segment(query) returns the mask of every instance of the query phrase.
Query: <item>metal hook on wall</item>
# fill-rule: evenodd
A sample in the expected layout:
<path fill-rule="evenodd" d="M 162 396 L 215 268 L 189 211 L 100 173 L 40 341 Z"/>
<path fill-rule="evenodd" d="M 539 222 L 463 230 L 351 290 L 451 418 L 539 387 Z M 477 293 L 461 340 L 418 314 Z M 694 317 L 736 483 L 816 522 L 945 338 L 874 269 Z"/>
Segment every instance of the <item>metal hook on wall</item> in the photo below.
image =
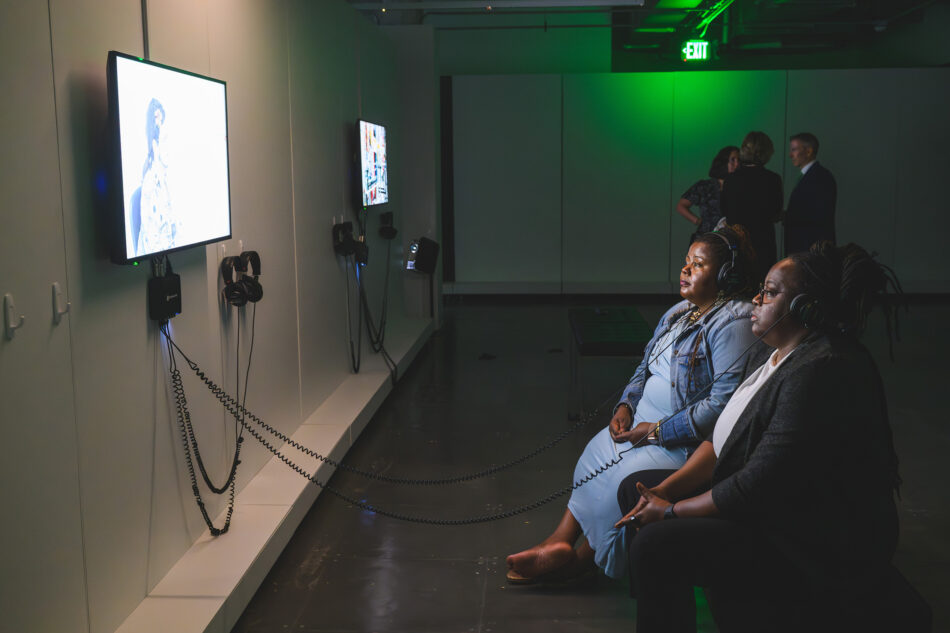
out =
<path fill-rule="evenodd" d="M 65 307 L 61 307 L 63 304 L 63 294 L 58 282 L 52 282 L 52 298 L 53 320 L 57 325 L 62 319 L 63 315 L 67 314 L 70 310 L 71 306 L 71 302 L 65 302 Z"/>
<path fill-rule="evenodd" d="M 25 319 L 25 315 L 20 315 L 17 317 L 13 296 L 9 293 L 4 295 L 4 309 L 5 331 L 6 338 L 12 340 L 16 330 L 23 326 Z"/>

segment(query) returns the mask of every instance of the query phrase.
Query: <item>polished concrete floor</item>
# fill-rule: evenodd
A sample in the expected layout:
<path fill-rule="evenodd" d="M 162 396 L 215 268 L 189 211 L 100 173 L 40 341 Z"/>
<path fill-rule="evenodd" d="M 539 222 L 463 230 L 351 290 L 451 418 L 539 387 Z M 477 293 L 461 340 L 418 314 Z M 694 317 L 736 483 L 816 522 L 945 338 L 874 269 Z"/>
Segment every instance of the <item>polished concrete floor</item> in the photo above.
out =
<path fill-rule="evenodd" d="M 578 586 L 513 586 L 505 584 L 505 555 L 536 543 L 549 533 L 564 512 L 566 497 L 512 518 L 460 526 L 425 525 L 387 518 L 349 505 L 326 493 L 320 496 L 233 630 L 237 633 L 317 632 L 442 633 L 633 631 L 637 604 L 628 597 L 627 583 L 596 577 Z M 392 476 L 435 478 L 471 472 L 514 459 L 570 428 L 568 305 L 562 302 L 494 302 L 488 299 L 453 298 L 446 307 L 444 326 L 433 336 L 346 457 L 349 463 Z M 937 399 L 950 374 L 937 351 L 950 349 L 950 335 L 941 327 L 950 320 L 950 299 L 913 300 L 910 312 L 901 314 L 902 342 L 895 346 L 896 361 L 889 361 L 882 319 L 872 321 L 864 340 L 877 356 L 887 388 L 904 483 L 901 505 L 902 535 L 896 565 L 934 607 L 934 631 L 950 630 L 950 606 L 943 597 L 950 578 L 950 512 L 945 465 L 950 449 L 950 422 Z M 431 519 L 476 518 L 529 504 L 569 484 L 575 460 L 586 442 L 609 418 L 601 415 L 556 446 L 521 465 L 487 477 L 451 486 L 396 486 L 341 472 L 332 477 L 331 484 L 385 510 Z M 590 358 L 580 361 L 585 407 L 592 409 L 624 384 L 636 365 L 634 359 Z M 652 324 L 670 303 L 671 299 L 632 302 Z M 715 631 L 707 609 L 700 603 L 699 631 Z"/>

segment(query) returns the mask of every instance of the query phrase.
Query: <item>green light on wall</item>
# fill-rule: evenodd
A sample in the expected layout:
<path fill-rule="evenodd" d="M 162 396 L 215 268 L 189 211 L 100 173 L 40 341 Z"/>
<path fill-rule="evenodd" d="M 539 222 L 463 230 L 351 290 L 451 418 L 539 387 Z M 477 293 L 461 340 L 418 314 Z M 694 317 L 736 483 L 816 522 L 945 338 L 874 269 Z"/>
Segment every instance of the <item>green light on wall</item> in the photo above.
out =
<path fill-rule="evenodd" d="M 682 51 L 682 61 L 704 61 L 708 59 L 709 49 L 709 44 L 707 41 L 699 40 L 692 40 L 685 42 Z"/>

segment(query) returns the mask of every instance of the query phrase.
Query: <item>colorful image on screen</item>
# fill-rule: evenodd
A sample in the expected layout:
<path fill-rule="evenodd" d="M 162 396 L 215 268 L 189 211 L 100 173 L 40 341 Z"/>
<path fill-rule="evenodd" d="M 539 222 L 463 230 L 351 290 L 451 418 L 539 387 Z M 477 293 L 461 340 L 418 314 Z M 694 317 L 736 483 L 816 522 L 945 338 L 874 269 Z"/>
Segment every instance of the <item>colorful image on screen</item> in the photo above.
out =
<path fill-rule="evenodd" d="M 362 188 L 362 201 L 364 206 L 376 205 L 388 202 L 388 190 L 386 148 L 385 127 L 363 121 L 359 121 L 360 131 Z"/>
<path fill-rule="evenodd" d="M 231 236 L 225 83 L 122 56 L 116 56 L 116 99 L 118 114 L 126 258 L 130 260 L 187 246 L 206 243 Z"/>

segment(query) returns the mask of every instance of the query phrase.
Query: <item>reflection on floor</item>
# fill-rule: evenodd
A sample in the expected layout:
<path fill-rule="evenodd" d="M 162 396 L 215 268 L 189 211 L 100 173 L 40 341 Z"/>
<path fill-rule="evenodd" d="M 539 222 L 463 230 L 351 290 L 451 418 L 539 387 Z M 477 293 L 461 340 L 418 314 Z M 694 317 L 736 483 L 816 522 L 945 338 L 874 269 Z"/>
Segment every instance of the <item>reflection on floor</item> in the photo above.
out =
<path fill-rule="evenodd" d="M 328 494 L 321 495 L 234 628 L 235 633 L 291 632 L 488 632 L 634 631 L 636 603 L 628 597 L 627 583 L 600 578 L 575 587 L 510 586 L 505 583 L 505 555 L 541 541 L 553 528 L 565 509 L 565 496 L 539 509 L 503 520 L 460 526 L 432 526 L 394 520 L 352 507 Z M 349 463 L 392 476 L 435 478 L 475 471 L 516 458 L 570 427 L 567 303 L 456 299 L 446 310 L 445 326 L 435 334 L 346 457 Z M 950 517 L 943 464 L 950 449 L 950 427 L 937 398 L 950 373 L 937 354 L 950 340 L 941 325 L 950 321 L 950 299 L 914 301 L 910 312 L 901 314 L 902 342 L 895 347 L 896 362 L 889 361 L 882 319 L 873 320 L 864 339 L 877 358 L 885 380 L 904 483 L 901 505 L 902 533 L 896 564 L 934 608 L 934 631 L 950 630 L 950 605 L 940 599 L 950 577 Z M 396 486 L 339 472 L 332 484 L 384 509 L 420 517 L 455 519 L 488 515 L 533 502 L 569 484 L 574 463 L 585 443 L 608 420 L 601 414 L 583 429 L 526 463 L 488 477 L 450 486 Z M 635 359 L 585 358 L 580 366 L 586 408 L 613 401 L 637 363 Z M 653 324 L 672 300 L 630 300 Z M 716 631 L 705 608 L 700 608 L 699 631 Z"/>

